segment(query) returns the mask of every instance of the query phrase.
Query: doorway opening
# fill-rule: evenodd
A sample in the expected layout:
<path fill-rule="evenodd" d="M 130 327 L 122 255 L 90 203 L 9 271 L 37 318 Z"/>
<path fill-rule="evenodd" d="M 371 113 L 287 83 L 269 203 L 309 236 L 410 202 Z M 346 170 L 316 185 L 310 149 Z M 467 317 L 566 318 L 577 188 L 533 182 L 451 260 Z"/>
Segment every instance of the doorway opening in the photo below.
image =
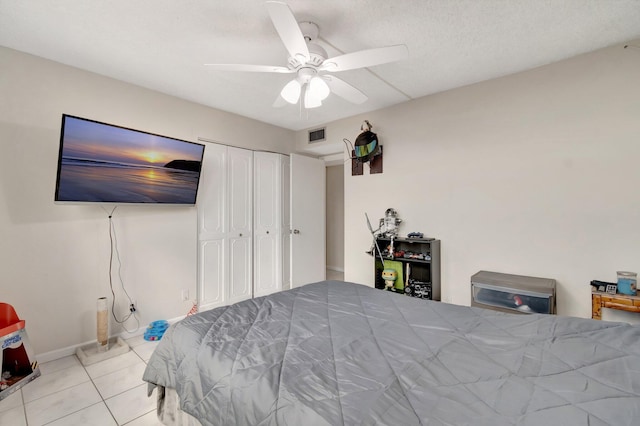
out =
<path fill-rule="evenodd" d="M 327 164 L 326 173 L 326 280 L 344 280 L 344 172 L 344 162 L 336 165 Z"/>

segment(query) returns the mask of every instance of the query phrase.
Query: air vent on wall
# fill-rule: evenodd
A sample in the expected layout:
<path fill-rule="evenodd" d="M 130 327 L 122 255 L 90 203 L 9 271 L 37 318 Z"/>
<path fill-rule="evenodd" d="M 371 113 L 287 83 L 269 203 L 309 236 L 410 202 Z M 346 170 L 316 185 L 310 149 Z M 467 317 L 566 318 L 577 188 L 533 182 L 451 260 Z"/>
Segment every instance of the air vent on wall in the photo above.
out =
<path fill-rule="evenodd" d="M 313 143 L 325 140 L 325 128 L 319 128 L 321 129 L 317 129 L 309 131 L 309 143 Z"/>

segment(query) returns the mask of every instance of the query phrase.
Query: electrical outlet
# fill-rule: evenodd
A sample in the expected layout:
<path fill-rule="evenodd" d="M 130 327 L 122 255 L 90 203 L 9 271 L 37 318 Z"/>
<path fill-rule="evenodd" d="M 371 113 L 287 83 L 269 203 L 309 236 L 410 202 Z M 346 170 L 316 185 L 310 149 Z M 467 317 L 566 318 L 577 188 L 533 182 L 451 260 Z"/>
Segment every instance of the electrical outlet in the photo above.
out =
<path fill-rule="evenodd" d="M 189 290 L 187 289 L 182 289 L 181 298 L 182 296 L 182 301 L 188 301 L 189 299 Z"/>

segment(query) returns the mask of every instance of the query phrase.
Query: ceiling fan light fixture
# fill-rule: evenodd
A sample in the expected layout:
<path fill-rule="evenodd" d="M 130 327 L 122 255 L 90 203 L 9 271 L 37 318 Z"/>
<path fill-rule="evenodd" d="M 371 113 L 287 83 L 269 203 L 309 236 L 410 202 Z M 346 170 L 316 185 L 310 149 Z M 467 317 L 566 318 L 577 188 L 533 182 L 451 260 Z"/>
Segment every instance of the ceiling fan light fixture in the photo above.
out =
<path fill-rule="evenodd" d="M 354 86 L 336 77 L 329 75 L 319 75 L 320 72 L 337 72 L 370 67 L 406 59 L 408 58 L 408 48 L 404 45 L 396 45 L 345 53 L 329 58 L 326 49 L 314 41 L 319 40 L 319 28 L 315 23 L 308 21 L 298 22 L 289 6 L 282 0 L 270 0 L 266 2 L 267 11 L 276 30 L 289 55 L 287 66 L 236 64 L 206 64 L 211 69 L 222 71 L 264 72 L 296 74 L 295 79 L 287 83 L 274 103 L 273 107 L 282 107 L 287 103 L 295 105 L 299 103 L 301 108 L 314 108 L 322 106 L 322 101 L 328 97 L 330 93 L 358 105 L 367 101 L 367 96 Z"/>
<path fill-rule="evenodd" d="M 304 97 L 304 106 L 307 110 L 308 109 L 319 107 L 322 105 L 322 99 L 315 93 L 311 90 L 310 85 L 311 84 L 307 84 Z"/>
<path fill-rule="evenodd" d="M 321 77 L 315 76 L 309 81 L 309 85 L 308 90 L 312 93 L 314 97 L 316 97 L 321 101 L 325 99 L 329 96 L 330 92 L 330 88 L 327 84 Z"/>
<path fill-rule="evenodd" d="M 300 97 L 301 90 L 301 86 L 297 79 L 294 79 L 285 85 L 280 94 L 286 101 L 292 104 L 296 104 Z"/>

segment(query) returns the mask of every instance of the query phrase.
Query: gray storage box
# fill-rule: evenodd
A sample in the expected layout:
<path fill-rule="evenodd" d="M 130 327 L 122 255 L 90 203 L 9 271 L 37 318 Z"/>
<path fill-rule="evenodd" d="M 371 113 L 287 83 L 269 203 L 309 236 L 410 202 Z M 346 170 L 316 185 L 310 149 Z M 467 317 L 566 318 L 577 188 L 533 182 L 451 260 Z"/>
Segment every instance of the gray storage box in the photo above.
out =
<path fill-rule="evenodd" d="M 533 313 L 556 314 L 556 281 L 552 279 L 508 274 L 486 271 L 480 271 L 471 277 L 471 306 L 513 313 Z"/>

